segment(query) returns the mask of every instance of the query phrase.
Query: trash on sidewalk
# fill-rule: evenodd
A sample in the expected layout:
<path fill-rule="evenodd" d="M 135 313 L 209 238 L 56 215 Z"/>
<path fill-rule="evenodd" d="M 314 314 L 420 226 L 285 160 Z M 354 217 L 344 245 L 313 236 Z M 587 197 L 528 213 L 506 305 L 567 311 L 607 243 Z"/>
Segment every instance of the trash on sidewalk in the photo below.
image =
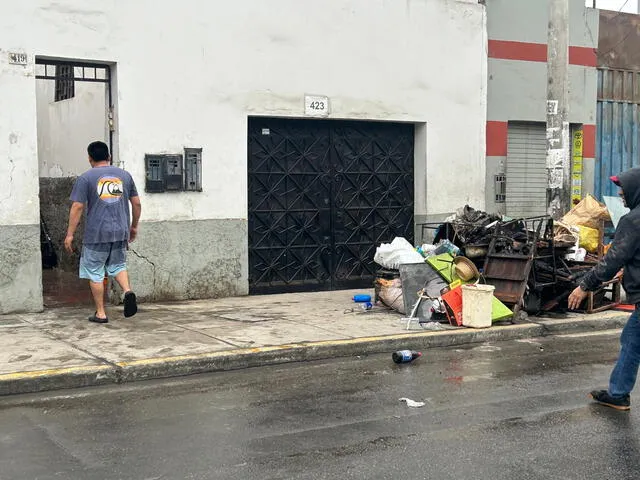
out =
<path fill-rule="evenodd" d="M 462 317 L 462 322 L 463 326 L 475 328 L 486 328 L 491 327 L 492 321 L 492 304 L 493 294 L 495 287 L 488 285 L 473 284 L 471 285 L 462 285 L 462 302 L 463 306 Z"/>
<path fill-rule="evenodd" d="M 389 279 L 378 276 L 375 281 L 375 293 L 376 301 L 379 300 L 384 305 L 402 314 L 406 313 L 403 296 L 402 283 L 400 278 Z"/>
<path fill-rule="evenodd" d="M 425 322 L 432 319 L 434 311 L 434 303 L 448 287 L 448 283 L 423 260 L 422 263 L 401 265 L 399 269 L 402 292 L 405 312 L 410 312 L 418 300 L 422 300 L 418 303 L 418 308 L 414 315 L 410 315 L 410 317 L 415 317 L 421 322 Z"/>
<path fill-rule="evenodd" d="M 375 282 L 376 288 L 375 301 L 406 315 L 401 319 L 407 330 L 414 324 L 425 330 L 441 330 L 446 328 L 439 326 L 440 322 L 462 327 L 462 301 L 458 302 L 455 308 L 450 300 L 458 293 L 461 298 L 460 286 L 469 283 L 477 283 L 481 276 L 480 270 L 474 261 L 459 254 L 460 249 L 448 239 L 443 239 L 438 245 L 417 247 L 416 251 L 429 252 L 426 256 L 421 257 L 421 262 L 401 263 L 398 267 L 399 279 L 387 265 L 379 271 Z M 500 321 L 512 314 L 499 300 L 492 300 L 492 311 L 495 304 L 500 311 L 499 317 Z M 404 239 L 395 239 L 396 245 L 407 247 Z M 495 227 L 495 219 L 483 214 L 481 218 L 489 218 L 494 224 L 491 228 Z M 378 254 L 377 260 L 382 260 Z M 470 322 L 474 326 L 478 323 Z"/>
<path fill-rule="evenodd" d="M 376 250 L 374 261 L 385 268 L 396 269 L 402 264 L 411 263 L 419 263 L 423 261 L 423 256 L 405 239 L 401 237 L 397 237 L 389 244 L 381 244 Z"/>
<path fill-rule="evenodd" d="M 418 295 L 418 298 L 413 307 L 410 313 L 409 317 L 404 317 L 400 320 L 407 323 L 406 324 L 407 331 L 410 327 L 411 322 L 415 320 L 419 322 L 419 319 L 415 316 L 418 309 L 424 297 L 422 295 Z M 395 357 L 394 356 L 394 360 L 395 362 Z"/>
<path fill-rule="evenodd" d="M 577 204 L 562 218 L 562 222 L 566 224 L 589 227 L 594 229 L 598 229 L 602 221 L 607 221 L 611 220 L 609 212 L 606 206 L 597 201 L 592 195 L 589 194 Z"/>
<path fill-rule="evenodd" d="M 371 310 L 373 308 L 373 304 L 371 302 L 371 296 L 367 294 L 358 294 L 353 297 L 353 301 L 358 304 L 361 309 L 365 311 Z"/>
<path fill-rule="evenodd" d="M 582 277 L 605 255 L 605 224 L 611 217 L 606 206 L 588 195 L 557 223 L 547 216 L 513 219 L 484 212 L 465 206 L 441 223 L 424 223 L 421 228 L 431 228 L 435 230 L 432 244 L 425 243 L 413 248 L 405 239 L 397 238 L 390 244 L 382 244 L 376 252 L 375 261 L 383 267 L 377 274 L 375 301 L 401 313 L 408 329 L 412 323 L 433 329 L 433 324 L 446 323 L 458 327 L 485 328 L 497 322 L 519 317 L 521 311 L 533 315 L 554 311 L 566 311 L 568 294 L 580 283 Z M 589 294 L 584 310 L 589 314 L 616 307 L 620 302 L 620 278 L 604 285 L 600 291 Z M 482 305 L 483 314 L 479 316 L 467 309 L 467 315 L 481 320 L 465 320 L 462 290 L 465 285 L 477 285 L 476 292 L 484 290 L 483 285 L 492 286 L 493 292 Z"/>
<path fill-rule="evenodd" d="M 357 294 L 353 296 L 353 301 L 357 303 L 364 303 L 371 302 L 371 295 L 367 294 Z"/>
<path fill-rule="evenodd" d="M 435 331 L 440 331 L 448 329 L 440 323 L 438 322 L 428 321 L 430 322 L 419 322 L 420 327 L 424 330 Z"/>
<path fill-rule="evenodd" d="M 419 408 L 425 406 L 425 402 L 420 402 L 404 397 L 399 399 L 399 401 L 404 402 L 402 401 L 406 402 L 407 406 L 410 407 L 415 408 Z"/>

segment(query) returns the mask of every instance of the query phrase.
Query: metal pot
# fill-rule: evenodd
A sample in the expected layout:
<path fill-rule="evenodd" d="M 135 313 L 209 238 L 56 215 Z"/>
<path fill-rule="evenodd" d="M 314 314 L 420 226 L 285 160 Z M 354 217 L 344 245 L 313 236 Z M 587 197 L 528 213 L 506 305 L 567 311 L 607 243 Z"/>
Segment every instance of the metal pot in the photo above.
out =
<path fill-rule="evenodd" d="M 469 258 L 478 258 L 486 256 L 488 252 L 488 245 L 466 245 L 465 248 L 465 256 Z"/>

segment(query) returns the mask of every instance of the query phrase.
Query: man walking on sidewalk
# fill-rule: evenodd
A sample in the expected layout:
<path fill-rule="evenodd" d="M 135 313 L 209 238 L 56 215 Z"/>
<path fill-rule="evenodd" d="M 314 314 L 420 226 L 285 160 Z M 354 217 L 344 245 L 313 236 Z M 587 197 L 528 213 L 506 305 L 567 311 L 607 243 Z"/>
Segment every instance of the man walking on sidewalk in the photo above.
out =
<path fill-rule="evenodd" d="M 74 253 L 73 240 L 86 203 L 87 213 L 79 271 L 80 277 L 89 281 L 96 309 L 89 321 L 97 323 L 108 323 L 104 302 L 104 279 L 106 275 L 115 279 L 124 291 L 124 317 L 131 317 L 137 313 L 136 297 L 130 287 L 126 264 L 126 253 L 128 242 L 135 241 L 141 210 L 141 205 L 134 181 L 129 173 L 119 168 L 112 166 L 108 146 L 103 142 L 92 142 L 88 147 L 89 162 L 92 168 L 76 179 L 70 198 L 72 202 L 67 233 L 65 240 L 65 248 L 70 253 Z M 130 218 L 129 201 L 131 204 L 132 218 Z"/>
<path fill-rule="evenodd" d="M 630 410 L 630 394 L 635 384 L 640 362 L 640 322 L 639 318 L 640 298 L 640 168 L 634 168 L 610 179 L 620 188 L 619 193 L 630 212 L 620 219 L 612 245 L 602 260 L 585 276 L 580 285 L 571 294 L 568 301 L 570 309 L 578 309 L 587 296 L 588 292 L 598 289 L 602 283 L 611 279 L 624 267 L 623 285 L 629 302 L 635 305 L 635 309 L 623 330 L 620 341 L 621 347 L 619 357 L 610 378 L 608 390 L 597 390 L 590 393 L 591 397 L 598 403 L 620 410 Z"/>

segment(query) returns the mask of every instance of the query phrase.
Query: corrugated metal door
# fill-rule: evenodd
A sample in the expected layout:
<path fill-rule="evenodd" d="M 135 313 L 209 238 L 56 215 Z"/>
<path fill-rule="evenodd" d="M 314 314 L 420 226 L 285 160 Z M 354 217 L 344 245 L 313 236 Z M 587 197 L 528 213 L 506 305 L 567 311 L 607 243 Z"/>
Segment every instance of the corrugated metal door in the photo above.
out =
<path fill-rule="evenodd" d="M 638 145 L 640 133 L 639 111 L 640 97 L 640 72 L 603 69 L 598 69 L 598 91 L 596 145 L 595 191 L 596 197 L 600 199 L 604 196 L 616 196 L 616 186 L 609 181 L 609 177 L 628 169 L 640 165 Z"/>
<path fill-rule="evenodd" d="M 545 124 L 537 123 L 521 123 L 509 122 L 508 129 L 508 145 L 506 175 L 506 214 L 511 217 L 528 217 L 546 214 L 547 192 L 546 145 L 546 129 Z"/>

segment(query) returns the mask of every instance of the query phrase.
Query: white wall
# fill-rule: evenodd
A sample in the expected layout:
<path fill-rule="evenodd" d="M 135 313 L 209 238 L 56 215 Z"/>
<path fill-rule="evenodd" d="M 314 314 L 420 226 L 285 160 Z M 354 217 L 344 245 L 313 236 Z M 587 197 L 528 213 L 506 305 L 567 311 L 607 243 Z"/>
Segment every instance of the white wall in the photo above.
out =
<path fill-rule="evenodd" d="M 26 66 L 8 64 L 8 54 L 14 44 L 0 43 L 0 176 L 3 180 L 3 187 L 0 193 L 0 225 L 34 225 L 39 224 L 38 172 L 36 128 L 36 103 L 33 73 L 34 69 L 33 58 L 29 58 L 30 63 Z"/>
<path fill-rule="evenodd" d="M 143 195 L 144 220 L 247 218 L 247 116 L 254 115 L 302 116 L 305 92 L 330 96 L 333 118 L 427 122 L 426 135 L 418 135 L 427 146 L 417 145 L 416 151 L 427 151 L 427 199 L 416 206 L 416 214 L 449 213 L 465 203 L 484 208 L 486 89 L 486 21 L 483 6 L 467 0 L 327 0 L 319 2 L 243 0 L 184 0 L 180 2 L 105 0 L 36 0 L 15 3 L 0 16 L 0 47 L 5 51 L 24 51 L 32 55 L 116 62 L 119 159 L 144 189 L 144 153 L 181 152 L 184 146 L 203 147 L 203 193 Z M 23 145 L 12 154 L 33 174 L 15 201 L 22 207 L 37 191 L 35 82 L 32 64 L 27 69 L 6 65 L 6 53 L 2 53 L 0 76 L 2 107 L 0 114 L 0 155 L 9 148 L 6 138 L 18 118 Z"/>
<path fill-rule="evenodd" d="M 106 84 L 75 81 L 75 96 L 71 99 L 55 102 L 55 80 L 36 80 L 37 123 L 39 172 L 40 177 L 61 177 L 78 176 L 89 168 L 86 148 L 89 143 L 96 140 L 104 141 L 108 144 L 108 128 Z"/>

